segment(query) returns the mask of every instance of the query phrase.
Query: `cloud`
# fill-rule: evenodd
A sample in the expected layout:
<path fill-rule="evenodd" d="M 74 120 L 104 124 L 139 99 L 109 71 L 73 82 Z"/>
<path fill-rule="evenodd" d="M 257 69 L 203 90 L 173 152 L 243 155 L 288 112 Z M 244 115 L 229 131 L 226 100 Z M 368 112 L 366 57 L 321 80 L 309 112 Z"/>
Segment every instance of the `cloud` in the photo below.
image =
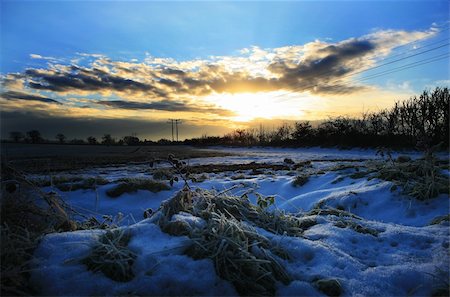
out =
<path fill-rule="evenodd" d="M 88 69 L 84 69 L 77 66 L 71 66 L 69 71 L 48 71 L 44 72 L 34 69 L 29 69 L 25 71 L 26 77 L 30 79 L 29 86 L 34 89 L 42 90 L 46 90 L 58 92 L 65 92 L 73 90 L 93 91 L 106 90 L 111 90 L 121 92 L 129 91 L 127 92 L 151 92 L 153 88 L 151 86 L 131 79 L 120 77 L 96 68 Z"/>
<path fill-rule="evenodd" d="M 229 111 L 224 109 L 220 109 L 211 105 L 202 105 L 194 104 L 186 102 L 180 102 L 168 100 L 164 100 L 152 102 L 140 102 L 132 101 L 115 100 L 111 101 L 98 101 L 95 103 L 113 108 L 136 110 L 154 110 L 169 111 L 192 112 L 203 112 L 229 116 L 233 115 L 233 113 Z"/>
<path fill-rule="evenodd" d="M 30 58 L 33 59 L 38 59 L 52 61 L 59 61 L 62 59 L 56 59 L 58 58 L 48 56 L 44 56 L 37 54 L 30 54 Z"/>
<path fill-rule="evenodd" d="M 117 94 L 122 97 L 129 97 L 130 94 L 151 99 L 176 99 L 182 96 L 203 96 L 213 93 L 227 93 L 273 91 L 279 90 L 300 92 L 307 91 L 316 94 L 335 94 L 350 93 L 362 90 L 364 86 L 353 83 L 349 77 L 355 72 L 366 69 L 376 64 L 377 59 L 390 53 L 393 48 L 415 40 L 419 40 L 435 35 L 435 31 L 431 29 L 427 31 L 415 31 L 411 32 L 389 30 L 379 31 L 357 38 L 352 38 L 334 43 L 317 40 L 303 45 L 296 45 L 270 49 L 262 49 L 256 46 L 241 50 L 239 56 L 213 56 L 203 60 L 177 61 L 171 58 L 160 58 L 148 56 L 142 64 L 134 60 L 128 62 L 114 61 L 104 55 L 78 53 L 79 56 L 93 58 L 86 68 L 75 65 L 54 65 L 46 69 L 28 69 L 23 74 L 29 88 L 62 93 L 92 92 Z M 33 53 L 33 57 L 44 58 Z"/>
<path fill-rule="evenodd" d="M 49 103 L 62 104 L 58 101 L 50 98 L 44 97 L 37 95 L 29 94 L 20 92 L 12 91 L 8 91 L 1 94 L 1 98 L 8 100 L 18 100 L 37 101 L 47 103 Z"/>
<path fill-rule="evenodd" d="M 74 59 L 49 60 L 46 66 L 30 68 L 20 73 L 4 74 L 1 78 L 5 91 L 2 95 L 1 107 L 8 111 L 23 110 L 46 112 L 50 116 L 62 114 L 72 118 L 91 117 L 117 119 L 127 117 L 161 119 L 166 118 L 176 111 L 180 118 L 204 118 L 204 122 L 230 120 L 248 106 L 251 110 L 253 105 L 239 103 L 231 105 L 223 101 L 246 93 L 242 100 L 263 105 L 264 95 L 282 97 L 292 102 L 291 94 L 295 95 L 297 108 L 285 108 L 295 112 L 314 96 L 332 98 L 337 103 L 345 96 L 361 95 L 365 91 L 373 91 L 370 86 L 358 83 L 351 76 L 373 66 L 397 47 L 434 36 L 437 32 L 433 29 L 423 31 L 379 30 L 366 35 L 337 42 L 326 40 L 316 40 L 304 44 L 284 46 L 277 48 L 262 48 L 254 46 L 239 51 L 234 56 L 211 56 L 207 58 L 179 61 L 172 58 L 160 58 L 147 55 L 143 61 L 134 60 L 116 61 L 102 54 L 77 53 Z M 263 106 L 272 110 L 281 105 L 275 99 Z M 37 54 L 30 54 L 33 59 L 51 59 Z M 62 104 L 52 98 L 61 98 Z M 257 116 L 254 112 L 248 112 L 252 117 Z"/>

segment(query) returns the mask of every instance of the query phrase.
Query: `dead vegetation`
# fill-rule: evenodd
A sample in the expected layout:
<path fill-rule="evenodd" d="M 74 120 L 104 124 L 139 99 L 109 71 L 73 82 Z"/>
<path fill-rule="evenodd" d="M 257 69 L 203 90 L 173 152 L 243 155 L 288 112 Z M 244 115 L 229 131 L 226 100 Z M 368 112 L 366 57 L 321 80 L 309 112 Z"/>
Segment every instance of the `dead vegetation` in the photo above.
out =
<path fill-rule="evenodd" d="M 128 244 L 131 238 L 130 234 L 120 229 L 109 230 L 99 238 L 96 244 L 92 249 L 91 253 L 85 258 L 81 260 L 81 263 L 86 265 L 88 269 L 94 272 L 100 271 L 106 276 L 116 281 L 125 282 L 132 280 L 134 277 L 132 266 L 136 257 L 135 253 L 128 248 Z"/>
<path fill-rule="evenodd" d="M 286 164 L 279 164 L 257 163 L 254 162 L 246 164 L 211 164 L 191 166 L 189 167 L 190 173 L 198 174 L 207 173 L 215 173 L 222 172 L 231 171 L 235 172 L 240 170 L 244 171 L 245 170 L 251 170 L 254 172 L 260 172 L 265 169 L 270 170 L 278 171 L 279 170 L 290 170 L 290 166 Z"/>
<path fill-rule="evenodd" d="M 76 230 L 76 225 L 70 218 L 64 204 L 57 196 L 43 192 L 21 174 L 5 164 L 1 166 L 1 226 L 1 296 L 29 296 L 35 293 L 29 285 L 30 269 L 29 265 L 34 251 L 42 237 L 46 234 L 54 232 Z"/>
<path fill-rule="evenodd" d="M 441 194 L 449 194 L 449 177 L 444 175 L 441 173 L 440 162 L 433 154 L 427 154 L 423 157 L 416 160 L 410 160 L 402 159 L 401 162 L 397 161 L 387 162 L 377 162 L 369 163 L 369 168 L 373 173 L 373 177 L 393 182 L 394 184 L 402 187 L 404 194 L 411 196 L 419 200 L 427 200 L 435 197 Z"/>
<path fill-rule="evenodd" d="M 288 258 L 287 254 L 263 236 L 258 233 L 250 223 L 254 223 L 258 227 L 264 227 L 272 232 L 288 232 L 300 235 L 302 231 L 299 221 L 293 219 L 289 221 L 290 215 L 270 214 L 264 210 L 252 204 L 246 199 L 203 190 L 193 191 L 185 189 L 161 206 L 160 211 L 162 215 L 157 222 L 163 231 L 173 235 L 188 235 L 195 243 L 185 252 L 194 259 L 209 258 L 213 260 L 217 274 L 221 277 L 233 283 L 240 295 L 274 295 L 277 280 L 287 285 L 291 279 L 280 262 L 283 258 Z M 170 220 L 172 215 L 181 212 L 186 212 L 206 220 L 206 226 L 202 228 L 193 228 L 186 224 L 180 223 L 176 225 Z"/>
<path fill-rule="evenodd" d="M 61 191 L 65 192 L 70 191 L 75 191 L 81 189 L 85 190 L 90 189 L 95 189 L 99 186 L 108 184 L 109 182 L 108 180 L 99 176 L 93 177 L 85 177 L 74 175 L 59 175 L 46 178 L 34 179 L 33 181 L 37 186 L 44 187 L 54 187 Z"/>
<path fill-rule="evenodd" d="M 307 175 L 304 174 L 296 176 L 292 182 L 292 185 L 295 187 L 300 187 L 307 183 L 309 180 L 309 176 Z"/>
<path fill-rule="evenodd" d="M 283 266 L 283 261 L 291 259 L 290 255 L 271 240 L 261 234 L 256 228 L 261 228 L 275 234 L 302 237 L 304 231 L 320 222 L 318 216 L 332 216 L 326 220 L 341 228 L 349 228 L 359 233 L 366 234 L 376 237 L 382 231 L 363 225 L 361 218 L 349 212 L 333 208 L 324 208 L 320 205 L 308 212 L 295 215 L 285 213 L 279 210 L 269 211 L 265 208 L 253 204 L 246 198 L 226 194 L 226 192 L 217 192 L 198 189 L 194 191 L 186 188 L 171 199 L 162 204 L 159 210 L 153 214 L 154 221 L 160 226 L 162 231 L 175 236 L 188 236 L 195 242 L 184 252 L 195 259 L 209 258 L 213 260 L 217 274 L 226 280 L 232 282 L 239 294 L 244 296 L 251 295 L 261 296 L 274 295 L 277 281 L 287 284 L 292 280 Z M 312 284 L 329 296 L 339 295 L 342 290 L 340 283 L 334 280 L 329 282 L 321 281 Z M 179 213 L 187 213 L 204 220 L 206 224 L 199 226 L 191 226 L 188 222 L 178 220 L 172 221 L 172 216 Z"/>
<path fill-rule="evenodd" d="M 110 189 L 105 192 L 109 197 L 114 198 L 118 197 L 125 193 L 131 193 L 135 192 L 139 190 L 146 190 L 155 193 L 162 191 L 169 190 L 170 186 L 165 183 L 146 178 L 125 178 L 118 180 L 119 183 Z"/>

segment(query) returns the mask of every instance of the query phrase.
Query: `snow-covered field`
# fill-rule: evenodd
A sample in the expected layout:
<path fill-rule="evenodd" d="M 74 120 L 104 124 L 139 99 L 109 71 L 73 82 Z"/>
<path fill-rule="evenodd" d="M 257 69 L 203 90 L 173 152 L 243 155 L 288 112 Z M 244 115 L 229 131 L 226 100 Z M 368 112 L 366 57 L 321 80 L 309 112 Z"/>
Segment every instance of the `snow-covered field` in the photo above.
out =
<path fill-rule="evenodd" d="M 434 224 L 429 224 L 436 218 L 449 215 L 449 197 L 444 193 L 430 200 L 421 201 L 403 194 L 401 188 L 393 187 L 392 182 L 353 174 L 369 160 L 380 159 L 374 150 L 298 149 L 218 149 L 240 154 L 230 157 L 201 158 L 188 160 L 189 165 L 266 163 L 271 164 L 285 164 L 285 158 L 304 165 L 276 171 L 272 169 L 209 172 L 203 175 L 200 182 L 188 181 L 192 190 L 199 188 L 246 198 L 256 204 L 258 196 L 274 196 L 274 204 L 268 207 L 268 211 L 283 211 L 300 217 L 319 206 L 323 209 L 331 208 L 355 215 L 345 217 L 335 214 L 314 214 L 315 223 L 296 236 L 273 233 L 259 226 L 253 226 L 255 231 L 288 254 L 290 259 L 278 259 L 289 275 L 290 283 L 277 282 L 275 296 L 319 296 L 336 294 L 336 282 L 340 285 L 337 292 L 344 296 L 430 296 L 448 287 L 449 271 L 449 220 Z M 170 189 L 155 193 L 145 190 L 139 190 L 112 198 L 106 194 L 123 178 L 152 178 L 153 171 L 147 164 L 99 168 L 66 173 L 71 176 L 99 176 L 110 182 L 92 189 L 60 192 L 52 187 L 42 187 L 46 191 L 55 191 L 74 209 L 87 216 L 95 216 L 100 222 L 104 215 L 112 216 L 119 225 L 131 235 L 128 247 L 136 256 L 132 267 L 134 278 L 125 282 L 115 281 L 100 272 L 90 271 L 80 260 L 89 255 L 104 230 L 87 230 L 46 235 L 36 251 L 32 269 L 32 285 L 39 293 L 45 295 L 185 295 L 221 296 L 238 294 L 233 284 L 217 275 L 214 261 L 210 259 L 194 259 L 186 255 L 186 250 L 193 242 L 188 236 L 172 236 L 161 231 L 154 217 L 143 219 L 144 211 L 151 209 L 155 214 L 162 202 L 176 195 L 183 187 L 183 181 L 175 182 Z M 196 228 L 202 228 L 203 220 L 185 212 L 173 216 L 172 220 L 181 220 Z M 303 185 L 293 186 L 299 174 L 309 176 Z M 419 153 L 408 153 L 414 159 L 419 157 Z M 324 289 L 321 282 L 329 285 Z"/>

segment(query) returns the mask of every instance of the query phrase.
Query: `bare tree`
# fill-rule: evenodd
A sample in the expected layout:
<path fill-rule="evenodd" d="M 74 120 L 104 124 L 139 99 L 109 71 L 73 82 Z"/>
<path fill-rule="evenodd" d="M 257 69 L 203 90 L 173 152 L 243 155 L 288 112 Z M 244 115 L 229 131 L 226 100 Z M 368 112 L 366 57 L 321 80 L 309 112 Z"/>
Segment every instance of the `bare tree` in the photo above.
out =
<path fill-rule="evenodd" d="M 93 145 L 98 144 L 98 143 L 96 138 L 92 136 L 88 136 L 90 137 L 87 137 L 87 142 L 91 145 Z"/>
<path fill-rule="evenodd" d="M 64 134 L 60 133 L 58 133 L 55 137 L 59 142 L 61 144 L 65 143 L 66 137 Z"/>
<path fill-rule="evenodd" d="M 31 130 L 27 132 L 27 136 L 32 143 L 37 143 L 42 142 L 43 139 L 42 138 L 41 133 L 37 130 Z"/>
<path fill-rule="evenodd" d="M 104 136 L 102 138 L 102 144 L 109 145 L 111 145 L 115 143 L 115 139 L 109 134 L 104 134 Z"/>

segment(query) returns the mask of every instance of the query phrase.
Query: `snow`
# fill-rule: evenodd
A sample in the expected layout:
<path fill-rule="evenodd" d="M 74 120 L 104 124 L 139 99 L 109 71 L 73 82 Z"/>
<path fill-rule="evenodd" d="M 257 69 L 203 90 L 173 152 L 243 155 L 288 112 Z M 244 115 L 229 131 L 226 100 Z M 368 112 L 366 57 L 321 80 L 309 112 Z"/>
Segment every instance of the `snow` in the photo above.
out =
<path fill-rule="evenodd" d="M 376 179 L 359 178 L 355 179 L 348 177 L 349 170 L 329 171 L 336 164 L 335 159 L 354 160 L 353 164 L 362 165 L 361 159 L 372 159 L 379 158 L 373 150 L 301 149 L 236 149 L 215 148 L 221 150 L 242 154 L 238 156 L 190 160 L 190 164 L 227 163 L 282 163 L 285 157 L 296 161 L 313 160 L 312 167 L 298 171 L 287 170 L 253 175 L 248 172 L 243 172 L 244 179 L 231 179 L 235 172 L 210 173 L 204 182 L 191 184 L 192 188 L 214 189 L 220 191 L 232 188 L 228 193 L 235 195 L 247 194 L 253 203 L 257 200 L 255 193 L 275 196 L 275 204 L 270 207 L 290 213 L 305 213 L 319 204 L 348 211 L 361 218 L 344 218 L 346 220 L 377 231 L 378 235 L 360 233 L 349 227 L 338 226 L 343 218 L 331 215 L 317 217 L 317 224 L 306 230 L 302 237 L 292 237 L 285 235 L 276 235 L 258 227 L 257 231 L 284 249 L 292 258 L 281 262 L 294 280 L 288 285 L 277 284 L 277 296 L 324 296 L 314 285 L 315 280 L 326 278 L 338 279 L 343 288 L 342 296 L 366 296 L 395 295 L 430 296 L 433 291 L 445 285 L 449 275 L 449 226 L 447 221 L 437 225 L 428 225 L 435 218 L 449 213 L 449 195 L 441 195 L 429 201 L 420 201 L 403 195 L 400 189 L 392 190 L 392 183 Z M 92 273 L 79 260 L 87 256 L 103 230 L 81 231 L 53 234 L 45 236 L 35 252 L 35 259 L 32 265 L 32 284 L 41 295 L 172 295 L 220 296 L 237 294 L 232 284 L 219 278 L 215 272 L 214 264 L 210 259 L 194 260 L 183 253 L 192 241 L 186 236 L 175 237 L 162 232 L 150 219 L 142 220 L 144 211 L 149 208 L 157 210 L 161 202 L 175 195 L 183 186 L 182 182 L 175 183 L 170 190 L 157 193 L 141 190 L 114 198 L 107 197 L 106 191 L 113 187 L 118 178 L 151 176 L 147 168 L 139 164 L 131 168 L 118 167 L 113 169 L 91 169 L 83 174 L 90 175 L 100 175 L 113 182 L 93 190 L 79 190 L 71 192 L 59 192 L 65 201 L 81 212 L 101 218 L 103 214 L 114 216 L 120 212 L 126 217 L 121 222 L 121 229 L 131 231 L 130 249 L 137 254 L 133 269 L 135 276 L 131 281 L 122 283 L 111 280 L 100 272 Z M 180 213 L 172 216 L 171 221 L 182 221 L 193 227 L 202 228 L 204 221 L 187 213 Z M 296 188 L 291 184 L 298 173 L 325 171 L 312 175 L 306 184 Z M 414 158 L 420 157 L 417 152 L 408 152 Z"/>
<path fill-rule="evenodd" d="M 78 296 L 119 295 L 144 295 L 148 296 L 175 295 L 202 295 L 206 296 L 221 295 L 236 295 L 234 288 L 229 284 L 216 276 L 212 262 L 208 260 L 194 260 L 182 254 L 190 241 L 187 237 L 174 237 L 166 234 L 148 220 L 144 220 L 127 228 L 131 233 L 131 240 L 128 247 L 138 255 L 133 266 L 135 277 L 129 282 L 116 282 L 106 277 L 100 272 L 92 273 L 79 261 L 88 255 L 90 249 L 95 243 L 96 238 L 105 231 L 83 231 L 54 234 L 46 236 L 35 253 L 35 269 L 32 275 L 32 282 L 42 295 L 51 296 Z"/>

